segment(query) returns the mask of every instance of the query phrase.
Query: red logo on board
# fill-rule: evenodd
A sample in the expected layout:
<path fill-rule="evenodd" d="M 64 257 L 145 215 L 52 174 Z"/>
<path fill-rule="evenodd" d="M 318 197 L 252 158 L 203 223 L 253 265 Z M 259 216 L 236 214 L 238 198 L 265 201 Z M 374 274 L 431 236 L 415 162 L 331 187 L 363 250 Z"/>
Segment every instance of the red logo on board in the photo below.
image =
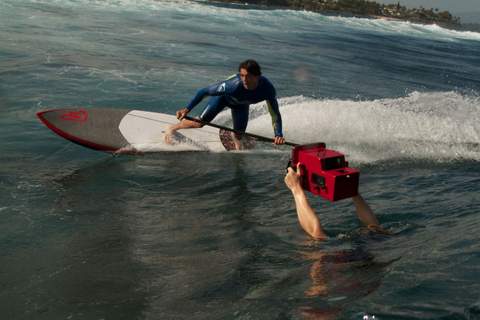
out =
<path fill-rule="evenodd" d="M 87 121 L 88 117 L 88 114 L 86 110 L 79 110 L 77 111 L 70 111 L 63 113 L 60 117 L 62 120 L 78 122 L 83 122 Z"/>

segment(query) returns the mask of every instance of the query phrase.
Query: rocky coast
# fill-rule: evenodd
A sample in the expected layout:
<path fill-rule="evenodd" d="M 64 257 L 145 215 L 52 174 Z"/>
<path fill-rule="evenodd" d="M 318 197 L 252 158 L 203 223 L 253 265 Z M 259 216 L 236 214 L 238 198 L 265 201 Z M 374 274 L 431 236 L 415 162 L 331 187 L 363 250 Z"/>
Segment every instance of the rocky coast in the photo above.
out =
<path fill-rule="evenodd" d="M 223 3 L 249 5 L 258 6 L 266 8 L 287 8 L 297 10 L 304 10 L 333 15 L 349 16 L 386 19 L 407 21 L 415 23 L 430 24 L 435 24 L 443 27 L 455 29 L 463 29 L 459 18 L 454 16 L 448 11 L 443 11 L 437 8 L 408 8 L 397 3 L 398 4 L 381 4 L 374 1 L 360 0 L 215 0 L 216 3 Z"/>

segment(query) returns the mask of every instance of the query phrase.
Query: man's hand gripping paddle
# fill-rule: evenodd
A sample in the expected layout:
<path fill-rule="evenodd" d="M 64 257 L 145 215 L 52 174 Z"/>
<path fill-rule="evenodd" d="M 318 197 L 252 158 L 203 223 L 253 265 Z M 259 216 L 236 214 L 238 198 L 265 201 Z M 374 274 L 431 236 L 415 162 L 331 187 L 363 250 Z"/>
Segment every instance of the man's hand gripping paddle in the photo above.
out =
<path fill-rule="evenodd" d="M 252 138 L 246 144 L 246 145 L 250 144 L 254 144 L 255 140 L 266 142 L 271 142 L 275 140 L 271 138 L 237 130 L 227 127 L 208 122 L 202 121 L 202 120 L 185 115 L 181 114 L 181 119 L 184 119 L 200 123 L 203 125 L 207 125 L 216 128 L 220 129 L 220 138 L 224 147 L 228 150 L 235 150 L 235 148 L 232 144 L 230 132 L 243 137 Z M 291 146 L 297 146 L 298 144 L 286 141 L 283 144 Z"/>

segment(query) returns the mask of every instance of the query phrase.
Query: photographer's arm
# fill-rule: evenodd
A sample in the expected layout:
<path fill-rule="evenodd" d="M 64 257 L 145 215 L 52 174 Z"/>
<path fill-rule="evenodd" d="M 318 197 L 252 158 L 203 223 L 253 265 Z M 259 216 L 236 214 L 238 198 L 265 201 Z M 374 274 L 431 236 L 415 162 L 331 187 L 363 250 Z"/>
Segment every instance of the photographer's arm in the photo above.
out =
<path fill-rule="evenodd" d="M 392 234 L 386 230 L 381 227 L 378 220 L 374 214 L 373 211 L 360 194 L 356 196 L 352 197 L 353 202 L 355 206 L 357 216 L 362 223 L 369 229 L 378 233 L 389 235 Z"/>
<path fill-rule="evenodd" d="M 355 206 L 357 216 L 362 223 L 367 226 L 373 226 L 378 227 L 379 223 L 371 208 L 370 207 L 363 198 L 360 194 L 357 195 L 353 197 L 352 198 L 353 202 Z"/>
<path fill-rule="evenodd" d="M 312 237 L 319 240 L 323 240 L 327 238 L 327 236 L 323 230 L 320 221 L 316 215 L 313 209 L 310 205 L 307 198 L 305 193 L 301 186 L 300 181 L 300 172 L 295 172 L 292 168 L 288 168 L 288 172 L 285 178 L 285 182 L 287 186 L 291 191 L 293 195 L 295 202 L 297 213 L 298 219 L 300 224 L 306 233 Z M 297 166 L 297 171 L 301 170 Z"/>

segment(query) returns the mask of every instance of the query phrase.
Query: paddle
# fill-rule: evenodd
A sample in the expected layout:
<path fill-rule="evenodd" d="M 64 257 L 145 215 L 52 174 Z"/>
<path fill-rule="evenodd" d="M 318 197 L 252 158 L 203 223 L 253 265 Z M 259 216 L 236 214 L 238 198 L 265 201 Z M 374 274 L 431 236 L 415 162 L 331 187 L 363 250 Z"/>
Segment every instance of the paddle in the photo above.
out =
<path fill-rule="evenodd" d="M 216 128 L 221 129 L 239 134 L 240 135 L 244 135 L 255 138 L 258 140 L 266 142 L 272 142 L 273 139 L 271 138 L 266 137 L 246 132 L 242 132 L 238 130 L 208 122 L 203 121 L 199 119 L 190 117 L 191 116 L 184 116 L 183 119 L 184 119 L 200 123 L 204 125 L 210 126 Z M 286 145 L 293 146 L 297 146 L 298 144 L 286 141 L 283 143 Z"/>

